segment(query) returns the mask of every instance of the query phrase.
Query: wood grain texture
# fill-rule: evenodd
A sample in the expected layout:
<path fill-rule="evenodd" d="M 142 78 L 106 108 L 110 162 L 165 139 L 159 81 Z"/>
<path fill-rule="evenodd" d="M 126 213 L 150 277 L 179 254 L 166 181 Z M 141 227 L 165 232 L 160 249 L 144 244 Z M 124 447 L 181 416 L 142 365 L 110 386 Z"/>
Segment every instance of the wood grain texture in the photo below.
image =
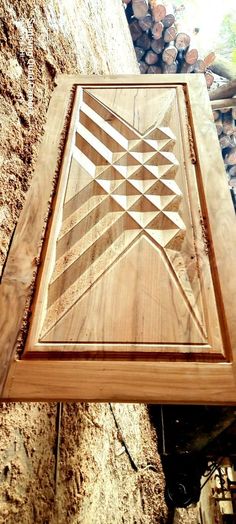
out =
<path fill-rule="evenodd" d="M 61 344 L 61 350 L 65 350 L 64 344 L 78 343 L 77 352 L 81 353 L 81 345 L 88 343 L 87 351 L 99 351 L 99 343 L 103 343 L 103 356 L 111 354 L 111 344 L 126 344 L 120 355 L 140 351 L 137 345 L 156 344 L 156 353 L 166 353 L 176 346 L 176 356 L 182 358 L 180 352 L 196 353 L 194 345 L 198 345 L 200 354 L 205 343 L 205 352 L 211 360 L 213 352 L 224 355 L 215 305 L 213 288 L 209 273 L 209 263 L 204 253 L 204 242 L 201 225 L 196 220 L 194 240 L 188 206 L 188 190 L 186 179 L 196 176 L 190 161 L 191 151 L 183 150 L 182 137 L 188 142 L 187 125 L 184 117 L 183 130 L 179 124 L 179 115 L 186 112 L 184 97 L 178 102 L 176 88 L 152 89 L 151 106 L 148 89 L 89 89 L 84 91 L 79 106 L 79 119 L 74 115 L 71 122 L 76 122 L 76 131 L 69 131 L 73 137 L 70 166 L 61 178 L 64 182 L 59 191 L 61 204 L 56 203 L 53 222 L 58 235 L 51 234 L 46 259 L 56 260 L 48 280 L 46 267 L 40 286 L 41 290 L 34 300 L 34 313 L 26 350 L 34 351 L 37 343 Z M 197 188 L 192 185 L 191 191 L 195 196 L 192 203 L 194 215 L 198 213 L 197 200 Z M 198 257 L 204 267 L 201 277 L 197 268 Z M 63 200 L 63 190 L 65 194 L 63 210 L 59 210 Z M 46 310 L 45 305 L 47 287 L 48 293 Z M 169 313 L 171 321 L 165 321 Z M 127 343 L 133 344 L 129 349 Z"/>
<path fill-rule="evenodd" d="M 56 172 L 60 148 L 61 136 L 66 120 L 70 103 L 72 85 L 65 91 L 63 78 L 61 78 L 50 103 L 47 122 L 45 126 L 45 135 L 40 148 L 39 155 L 31 187 L 28 193 L 26 203 L 19 219 L 5 268 L 0 288 L 0 309 L 2 313 L 0 321 L 1 342 L 0 349 L 0 395 L 3 388 L 9 365 L 15 354 L 19 332 L 21 327 L 26 303 L 31 291 L 31 286 L 37 266 L 36 260 L 40 252 L 42 235 L 48 212 L 48 204 L 53 187 L 53 180 Z"/>
<path fill-rule="evenodd" d="M 59 78 L 35 175 L 35 180 L 17 229 L 3 278 L 0 297 L 4 313 L 2 319 L 1 351 L 3 384 L 16 347 L 17 338 L 34 273 L 57 164 L 59 144 L 73 86 L 81 86 L 77 93 L 52 216 L 43 250 L 32 311 L 31 327 L 23 360 L 12 363 L 2 397 L 13 399 L 58 399 L 201 403 L 236 403 L 234 364 L 221 363 L 235 360 L 236 334 L 234 297 L 236 290 L 236 283 L 231 271 L 235 258 L 235 221 L 204 81 L 199 75 L 160 75 L 157 82 L 153 75 L 142 77 L 84 77 L 70 75 Z M 150 88 L 158 103 L 155 113 L 145 93 Z M 22 246 L 26 247 L 22 264 Z M 163 288 L 158 288 L 156 274 Z M 146 107 L 144 112 L 138 97 Z M 36 225 L 32 235 L 32 220 Z M 9 309 L 13 312 L 11 320 L 8 314 Z M 26 385 L 26 376 L 32 377 Z"/>
<path fill-rule="evenodd" d="M 36 401 L 74 400 L 78 401 L 127 402 L 164 403 L 176 404 L 180 403 L 189 404 L 235 404 L 235 393 L 236 383 L 231 364 L 179 363 L 132 362 L 127 367 L 127 362 L 61 361 L 18 361 L 12 367 L 5 389 L 5 399 L 18 400 L 24 401 L 30 399 Z"/>
<path fill-rule="evenodd" d="M 227 99 L 213 100 L 211 102 L 211 106 L 213 110 L 217 109 L 226 108 L 236 107 L 236 98 L 225 98 Z"/>
<path fill-rule="evenodd" d="M 214 122 L 212 120 L 212 113 L 204 83 L 204 78 L 200 78 L 198 88 L 191 78 L 188 88 L 188 93 L 192 117 L 193 132 L 195 139 L 198 144 L 197 155 L 199 169 L 197 178 L 204 219 L 209 235 L 209 256 L 211 263 L 212 273 L 218 284 L 216 299 L 221 305 L 221 317 L 225 324 L 224 335 L 226 343 L 231 350 L 227 357 L 235 359 L 236 351 L 236 306 L 235 302 L 236 276 L 232 273 L 232 268 L 235 262 L 236 230 L 236 219 L 232 203 L 230 201 L 226 179 L 223 175 L 224 166 L 220 150 L 218 146 L 218 140 Z M 204 112 L 200 115 L 197 107 L 199 98 L 203 101 Z M 217 178 L 218 184 L 214 183 Z"/>
<path fill-rule="evenodd" d="M 230 98 L 234 97 L 236 94 L 236 80 L 233 80 L 211 91 L 210 96 L 210 100 L 214 101 L 215 100 Z"/>

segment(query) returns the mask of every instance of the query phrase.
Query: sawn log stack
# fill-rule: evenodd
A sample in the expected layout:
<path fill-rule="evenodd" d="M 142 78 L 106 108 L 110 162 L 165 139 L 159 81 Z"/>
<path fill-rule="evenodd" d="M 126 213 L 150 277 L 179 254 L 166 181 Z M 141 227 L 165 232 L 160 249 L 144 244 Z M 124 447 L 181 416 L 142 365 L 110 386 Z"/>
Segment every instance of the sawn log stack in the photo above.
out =
<path fill-rule="evenodd" d="M 201 57 L 197 48 L 189 35 L 184 32 L 178 32 L 176 21 L 175 12 L 171 6 L 167 7 L 155 0 L 133 0 L 127 3 L 126 13 L 135 50 L 141 73 L 154 74 L 162 73 L 166 74 L 171 73 L 204 73 L 208 88 L 210 88 L 214 80 L 214 75 L 209 69 L 215 58 L 215 54 L 212 52 L 205 57 Z"/>

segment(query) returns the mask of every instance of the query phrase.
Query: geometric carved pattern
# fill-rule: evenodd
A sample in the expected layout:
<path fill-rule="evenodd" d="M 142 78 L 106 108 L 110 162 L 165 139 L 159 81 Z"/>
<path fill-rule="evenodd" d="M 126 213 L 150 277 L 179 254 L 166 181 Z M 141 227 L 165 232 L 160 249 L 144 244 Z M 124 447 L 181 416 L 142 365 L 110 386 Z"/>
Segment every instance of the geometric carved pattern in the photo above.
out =
<path fill-rule="evenodd" d="M 178 210 L 181 199 L 181 192 L 174 179 L 178 168 L 178 163 L 172 151 L 175 143 L 175 137 L 169 127 L 156 127 L 141 134 L 107 108 L 103 117 L 104 106 L 86 92 L 81 106 L 68 180 L 67 190 L 64 206 L 63 220 L 57 243 L 56 262 L 49 287 L 48 300 L 48 310 L 42 333 L 43 337 L 51 328 L 67 311 L 75 303 L 133 242 L 138 236 L 145 235 L 153 242 L 162 248 L 179 250 L 183 239 L 185 228 L 182 220 L 179 215 Z M 56 311 L 60 311 L 57 317 Z"/>

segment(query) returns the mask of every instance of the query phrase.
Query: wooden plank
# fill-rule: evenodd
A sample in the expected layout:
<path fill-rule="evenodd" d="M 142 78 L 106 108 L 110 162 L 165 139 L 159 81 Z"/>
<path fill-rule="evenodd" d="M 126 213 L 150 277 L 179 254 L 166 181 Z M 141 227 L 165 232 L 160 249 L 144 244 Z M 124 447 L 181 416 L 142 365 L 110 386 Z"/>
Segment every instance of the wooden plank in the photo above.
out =
<path fill-rule="evenodd" d="M 37 258 L 39 254 L 42 241 L 42 234 L 48 212 L 48 207 L 53 187 L 53 182 L 57 169 L 58 158 L 61 150 L 62 131 L 68 116 L 68 110 L 70 105 L 72 85 L 65 87 L 65 79 L 60 77 L 49 107 L 47 121 L 45 127 L 45 134 L 40 147 L 34 175 L 24 208 L 19 219 L 5 268 L 0 289 L 0 308 L 2 312 L 0 322 L 1 341 L 0 362 L 0 395 L 4 384 L 9 364 L 16 350 L 19 332 L 22 322 L 26 302 L 31 292 L 31 287 L 37 267 Z"/>
<path fill-rule="evenodd" d="M 233 80 L 215 89 L 210 92 L 210 99 L 211 101 L 223 99 L 230 98 L 230 99 L 236 95 L 236 80 Z"/>
<path fill-rule="evenodd" d="M 54 245 L 56 241 L 62 220 L 62 203 L 64 199 L 65 191 L 67 183 L 67 176 L 71 157 L 71 153 L 75 132 L 77 112 L 81 102 L 81 90 L 79 89 L 76 93 L 73 105 L 73 110 L 71 115 L 69 131 L 68 131 L 64 154 L 60 172 L 60 176 L 58 180 L 56 196 L 55 201 L 48 225 L 47 235 L 45 239 L 41 255 L 41 261 L 43 261 L 39 270 L 37 281 L 37 286 L 34 298 L 36 313 L 32 315 L 32 321 L 30 325 L 29 334 L 33 339 L 38 340 L 41 328 L 41 323 L 37 321 L 44 318 L 43 312 L 47 304 L 47 295 L 44 291 L 48 288 L 51 274 L 53 269 L 55 253 L 54 252 L 55 248 Z M 57 215 L 57 220 L 53 221 L 53 216 Z"/>
<path fill-rule="evenodd" d="M 236 74 L 236 66 L 233 60 L 229 58 L 225 58 L 224 56 L 217 54 L 216 54 L 215 58 L 212 64 L 211 63 L 211 68 L 212 72 L 220 76 L 228 79 L 232 81 L 235 80 Z"/>
<path fill-rule="evenodd" d="M 213 110 L 218 109 L 227 108 L 236 107 L 236 98 L 225 98 L 227 99 L 212 100 L 211 102 L 211 106 Z"/>
<path fill-rule="evenodd" d="M 225 337 L 232 349 L 232 357 L 236 360 L 236 322 L 235 307 L 236 285 L 236 275 L 232 270 L 235 263 L 236 229 L 236 219 L 233 207 L 229 195 L 227 180 L 223 175 L 224 166 L 218 141 L 215 124 L 212 120 L 212 112 L 203 78 L 199 76 L 198 86 L 193 77 L 189 77 L 188 90 L 190 104 L 189 108 L 192 115 L 194 138 L 198 144 L 196 151 L 199 168 L 198 175 L 198 183 L 205 224 L 209 235 L 209 253 L 212 267 L 212 271 L 219 283 L 219 296 L 216 297 L 221 304 L 220 308 L 221 316 L 225 321 L 228 328 L 225 333 Z M 199 112 L 199 99 L 203 103 L 204 111 Z"/>
<path fill-rule="evenodd" d="M 57 75 L 58 83 L 62 79 L 63 84 L 65 90 L 67 85 L 70 89 L 72 85 L 88 86 L 93 87 L 99 84 L 102 86 L 111 86 L 115 87 L 121 85 L 133 86 L 134 87 L 143 84 L 147 86 L 152 85 L 163 85 L 171 83 L 174 85 L 187 84 L 188 80 L 188 76 L 182 74 L 174 75 L 166 77 L 163 75 L 155 79 L 152 75 L 120 75 L 86 76 L 75 74 L 70 74 L 66 75 L 62 74 Z"/>
<path fill-rule="evenodd" d="M 18 361 L 12 366 L 4 392 L 4 400 L 24 401 L 30 399 L 36 401 L 70 401 L 74 400 L 92 402 L 96 401 L 161 403 L 180 404 L 236 404 L 236 381 L 231 364 L 184 363 L 168 362 L 157 363 L 153 362 L 132 362 L 128 367 L 127 362 L 65 361 Z"/>

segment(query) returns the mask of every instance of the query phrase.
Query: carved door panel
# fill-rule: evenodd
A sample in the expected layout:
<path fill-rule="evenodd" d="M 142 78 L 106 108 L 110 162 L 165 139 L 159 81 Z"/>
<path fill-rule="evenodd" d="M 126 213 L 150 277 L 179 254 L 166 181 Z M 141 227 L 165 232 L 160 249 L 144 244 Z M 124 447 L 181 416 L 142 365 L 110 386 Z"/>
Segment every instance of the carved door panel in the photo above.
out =
<path fill-rule="evenodd" d="M 17 359 L 11 365 L 3 395 L 8 398 L 71 398 L 93 400 L 134 400 L 162 402 L 198 402 L 233 403 L 236 399 L 233 353 L 236 333 L 233 294 L 235 278 L 229 287 L 229 269 L 236 251 L 231 239 L 234 234 L 235 222 L 206 91 L 199 74 L 190 79 L 179 75 L 166 78 L 162 74 L 162 81 L 133 78 L 101 81 L 62 79 L 58 87 L 58 137 L 65 121 L 59 102 L 63 83 L 69 99 L 70 86 L 74 86 L 74 96 L 69 125 L 65 134 L 66 143 L 58 176 L 53 178 L 59 142 L 53 144 L 50 156 L 50 145 L 46 132 L 44 144 L 54 166 L 46 191 L 55 187 L 39 260 L 39 266 L 30 300 L 30 309 L 23 335 L 19 341 Z M 40 198 L 44 202 L 43 181 L 38 180 L 42 187 Z M 25 384 L 26 372 L 31 374 L 29 385 Z M 16 258 L 12 245 L 12 261 Z M 37 171 L 42 174 L 42 164 Z"/>

